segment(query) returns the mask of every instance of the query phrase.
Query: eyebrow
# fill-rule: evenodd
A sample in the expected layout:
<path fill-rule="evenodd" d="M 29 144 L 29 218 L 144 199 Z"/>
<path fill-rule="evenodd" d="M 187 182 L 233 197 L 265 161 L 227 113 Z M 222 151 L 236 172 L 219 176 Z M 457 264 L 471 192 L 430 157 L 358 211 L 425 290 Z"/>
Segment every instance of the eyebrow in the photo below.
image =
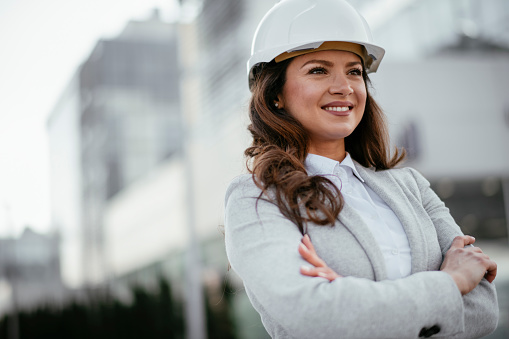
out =
<path fill-rule="evenodd" d="M 326 60 L 313 59 L 308 61 L 301 66 L 301 69 L 305 66 L 311 63 L 317 63 L 322 64 L 328 67 L 332 67 L 334 64 L 331 62 L 327 60 Z M 347 63 L 346 62 L 346 67 L 352 67 L 350 66 L 361 65 L 362 67 L 362 63 L 359 61 L 352 61 Z"/>

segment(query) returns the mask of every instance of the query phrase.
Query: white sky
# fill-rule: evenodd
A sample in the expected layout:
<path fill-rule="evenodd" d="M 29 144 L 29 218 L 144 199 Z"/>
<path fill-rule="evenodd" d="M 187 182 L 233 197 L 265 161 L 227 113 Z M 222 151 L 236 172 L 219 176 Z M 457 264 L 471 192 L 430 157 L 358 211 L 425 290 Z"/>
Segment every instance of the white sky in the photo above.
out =
<path fill-rule="evenodd" d="M 163 19 L 170 20 L 176 17 L 178 9 L 173 0 L 0 0 L 0 236 L 10 235 L 21 232 L 28 224 L 36 231 L 45 232 L 50 230 L 49 164 L 46 120 L 64 89 L 79 65 L 86 59 L 99 38 L 113 37 L 121 31 L 129 19 L 147 19 L 155 7 L 161 8 Z"/>

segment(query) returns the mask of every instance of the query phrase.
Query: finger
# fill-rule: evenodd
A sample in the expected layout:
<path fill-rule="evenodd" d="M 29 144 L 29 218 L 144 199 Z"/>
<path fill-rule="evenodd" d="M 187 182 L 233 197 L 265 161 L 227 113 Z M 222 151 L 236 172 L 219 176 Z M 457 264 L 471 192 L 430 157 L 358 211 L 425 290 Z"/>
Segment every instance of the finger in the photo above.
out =
<path fill-rule="evenodd" d="M 300 268 L 300 272 L 302 275 L 314 277 L 318 276 L 318 270 L 317 272 L 316 268 L 307 266 L 301 266 Z"/>
<path fill-rule="evenodd" d="M 487 272 L 485 275 L 486 280 L 491 283 L 495 278 L 497 274 L 497 265 L 494 261 L 490 260 L 490 264 L 488 267 Z"/>
<path fill-rule="evenodd" d="M 330 282 L 335 280 L 336 277 L 333 275 L 329 273 L 325 272 L 318 272 L 318 276 L 326 279 L 330 281 Z"/>
<path fill-rule="evenodd" d="M 450 248 L 453 249 L 458 249 L 463 248 L 468 245 L 472 244 L 475 242 L 475 238 L 470 236 L 458 236 L 454 238 Z"/>
<path fill-rule="evenodd" d="M 313 265 L 319 267 L 325 267 L 326 265 L 324 261 L 319 257 L 310 239 L 309 235 L 305 234 L 303 238 L 302 237 L 302 242 L 305 246 L 308 251 L 311 255 L 309 256 L 308 257 Z"/>
<path fill-rule="evenodd" d="M 301 274 L 306 276 L 315 277 L 321 277 L 326 279 L 330 281 L 334 281 L 336 279 L 342 277 L 336 273 L 329 268 L 327 267 L 320 267 L 318 268 L 305 266 L 301 266 L 300 271 Z"/>
<path fill-rule="evenodd" d="M 324 267 L 326 268 L 317 268 L 317 275 L 320 277 L 322 277 L 329 280 L 329 281 L 333 281 L 336 279 L 342 277 L 328 267 Z"/>
<path fill-rule="evenodd" d="M 478 247 L 477 247 L 470 245 L 468 245 L 473 247 L 470 247 L 472 251 L 480 254 L 484 254 L 482 250 Z M 467 248 L 469 248 L 468 246 Z"/>
<path fill-rule="evenodd" d="M 303 243 L 300 243 L 298 249 L 299 253 L 305 260 L 311 264 L 316 267 L 321 267 L 326 266 L 324 261 L 319 258 L 316 254 L 316 253 L 311 252 Z"/>
<path fill-rule="evenodd" d="M 464 250 L 477 253 L 480 254 L 484 254 L 484 253 L 480 248 L 475 246 L 471 244 L 464 246 Z"/>
<path fill-rule="evenodd" d="M 302 241 L 310 251 L 316 253 L 316 251 L 310 239 L 308 234 L 305 234 L 303 238 L 302 237 Z"/>

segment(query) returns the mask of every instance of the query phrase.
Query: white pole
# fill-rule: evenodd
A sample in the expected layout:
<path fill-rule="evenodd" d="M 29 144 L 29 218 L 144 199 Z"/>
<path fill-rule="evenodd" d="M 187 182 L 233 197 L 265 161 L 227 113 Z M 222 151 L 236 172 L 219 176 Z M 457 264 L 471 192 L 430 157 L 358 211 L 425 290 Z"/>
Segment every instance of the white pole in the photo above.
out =
<path fill-rule="evenodd" d="M 507 227 L 508 243 L 509 241 L 509 177 L 505 178 L 502 178 L 502 185 L 503 197 L 505 209 L 506 227 Z"/>
<path fill-rule="evenodd" d="M 186 192 L 187 225 L 189 234 L 189 238 L 188 247 L 186 253 L 186 283 L 185 287 L 186 291 L 186 330 L 188 339 L 206 339 L 205 319 L 203 290 L 201 273 L 202 271 L 200 253 L 200 249 L 196 229 L 195 215 L 196 211 L 194 201 L 193 165 L 190 147 L 190 142 L 189 133 L 184 129 L 186 135 L 183 149 L 185 162 Z"/>
<path fill-rule="evenodd" d="M 193 24 L 179 24 L 178 38 L 179 58 L 180 73 L 181 113 L 181 126 L 183 145 L 182 149 L 184 159 L 185 195 L 187 218 L 187 227 L 189 239 L 186 254 L 185 266 L 186 273 L 185 296 L 186 333 L 188 339 L 207 339 L 206 326 L 205 303 L 203 294 L 201 258 L 196 225 L 196 212 L 195 199 L 193 149 L 193 115 L 196 111 L 196 96 L 197 86 L 195 81 L 198 76 L 195 71 L 196 67 L 197 51 L 196 35 Z"/>

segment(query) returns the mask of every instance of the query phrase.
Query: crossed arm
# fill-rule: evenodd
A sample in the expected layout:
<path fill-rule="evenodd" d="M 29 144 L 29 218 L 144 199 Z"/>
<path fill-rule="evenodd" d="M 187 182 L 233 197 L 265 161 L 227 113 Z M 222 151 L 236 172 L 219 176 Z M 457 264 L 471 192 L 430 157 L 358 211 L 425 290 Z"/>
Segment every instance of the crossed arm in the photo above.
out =
<path fill-rule="evenodd" d="M 307 260 L 298 251 L 302 237 L 293 223 L 283 217 L 276 206 L 260 199 L 257 206 L 255 197 L 259 194 L 259 189 L 248 180 L 232 184 L 227 195 L 225 228 L 227 253 L 232 267 L 243 280 L 249 296 L 269 331 L 297 337 L 335 337 L 362 338 L 406 338 L 417 337 L 421 328 L 439 323 L 442 327 L 440 335 L 452 338 L 477 338 L 490 332 L 495 328 L 498 315 L 495 290 L 485 278 L 474 290 L 462 297 L 454 278 L 446 272 L 432 271 L 417 273 L 403 279 L 376 282 L 364 278 L 331 276 L 325 265 L 320 266 L 319 258 Z M 445 257 L 453 238 L 461 231 L 438 228 L 437 233 Z M 322 268 L 312 276 L 324 275 L 326 279 L 305 277 L 298 269 L 303 265 Z M 301 247 L 299 251 L 309 250 L 310 246 Z M 439 210 L 433 217 L 442 218 Z"/>
<path fill-rule="evenodd" d="M 481 281 L 483 277 L 491 284 L 495 278 L 497 271 L 497 264 L 492 260 L 477 247 L 469 246 L 475 242 L 475 238 L 468 236 L 457 236 L 453 241 L 451 247 L 447 252 L 443 263 L 440 270 L 445 272 L 451 275 L 462 295 L 466 295 L 476 287 Z M 318 256 L 312 243 L 307 233 L 302 239 L 298 249 L 299 254 L 312 266 L 301 266 L 300 271 L 302 275 L 313 277 L 321 277 L 333 281 L 341 276 L 328 267 L 326 263 Z"/>

